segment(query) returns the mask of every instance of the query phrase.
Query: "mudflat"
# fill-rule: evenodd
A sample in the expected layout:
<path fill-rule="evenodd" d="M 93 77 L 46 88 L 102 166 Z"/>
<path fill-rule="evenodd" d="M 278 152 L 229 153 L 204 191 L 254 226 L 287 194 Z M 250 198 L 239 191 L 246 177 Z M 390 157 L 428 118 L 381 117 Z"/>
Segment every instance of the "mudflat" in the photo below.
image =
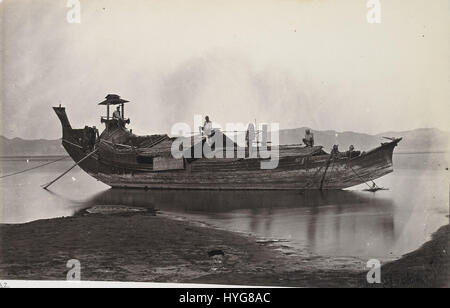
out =
<path fill-rule="evenodd" d="M 281 286 L 324 287 L 368 287 L 364 266 L 356 263 L 350 268 L 332 257 L 287 255 L 274 246 L 259 242 L 252 236 L 197 225 L 187 221 L 175 220 L 148 212 L 112 213 L 85 213 L 70 217 L 41 220 L 23 224 L 0 224 L 0 279 L 52 280 L 65 280 L 69 270 L 66 266 L 68 260 L 77 259 L 81 264 L 81 279 L 101 281 L 171 282 Z M 443 275 L 448 274 L 448 250 L 443 254 L 438 254 L 444 244 L 448 246 L 448 226 L 440 229 L 433 239 L 415 252 L 382 267 L 383 286 L 404 286 L 405 279 L 398 278 L 406 271 L 413 270 L 416 276 L 411 276 L 412 285 L 424 286 L 449 284 Z M 427 273 L 431 266 L 434 274 Z"/>

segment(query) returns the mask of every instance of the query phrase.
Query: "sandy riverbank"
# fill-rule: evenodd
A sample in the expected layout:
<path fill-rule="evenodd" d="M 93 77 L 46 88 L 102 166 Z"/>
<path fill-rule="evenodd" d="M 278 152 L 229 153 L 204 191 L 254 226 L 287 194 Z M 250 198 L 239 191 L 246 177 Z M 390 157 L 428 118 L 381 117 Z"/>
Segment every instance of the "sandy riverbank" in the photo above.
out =
<path fill-rule="evenodd" d="M 366 286 L 364 267 L 357 264 L 351 269 L 334 259 L 316 256 L 288 256 L 273 247 L 258 243 L 253 237 L 196 225 L 185 221 L 176 221 L 147 212 L 137 212 L 124 214 L 84 214 L 73 217 L 42 220 L 24 224 L 12 225 L 0 225 L 0 279 L 28 279 L 65 280 L 67 271 L 66 262 L 70 259 L 79 259 L 82 267 L 81 276 L 82 280 L 99 280 L 212 283 L 285 286 L 337 287 Z M 420 267 L 420 262 L 435 260 L 432 267 L 435 271 L 446 264 L 448 270 L 448 255 L 433 257 L 448 231 L 448 227 L 443 229 L 432 241 L 440 243 L 418 249 L 418 255 L 411 254 L 382 268 L 385 277 L 395 277 L 398 272 L 414 263 L 417 267 L 414 272 L 420 276 L 421 270 L 427 270 L 428 266 Z M 435 280 L 442 278 L 440 274 L 421 276 L 426 278 L 425 284 L 442 285 Z M 207 252 L 213 250 L 223 250 L 224 256 L 209 257 Z M 396 280 L 392 279 L 388 282 L 393 286 L 397 286 Z M 422 257 L 421 249 L 426 249 L 427 257 Z"/>
<path fill-rule="evenodd" d="M 424 244 L 418 249 L 405 255 L 399 260 L 386 264 L 381 268 L 382 280 L 381 287 L 417 287 L 421 288 L 428 287 L 450 287 L 450 257 L 449 255 L 450 225 L 445 225 L 432 235 L 432 239 Z"/>

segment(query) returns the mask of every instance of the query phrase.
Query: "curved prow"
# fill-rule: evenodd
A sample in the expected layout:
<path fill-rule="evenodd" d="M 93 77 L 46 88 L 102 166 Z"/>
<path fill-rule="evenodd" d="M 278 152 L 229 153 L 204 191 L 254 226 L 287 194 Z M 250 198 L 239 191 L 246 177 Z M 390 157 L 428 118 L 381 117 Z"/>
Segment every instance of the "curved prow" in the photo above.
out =
<path fill-rule="evenodd" d="M 63 132 L 63 139 L 72 129 L 71 125 L 69 121 L 64 107 L 58 106 L 60 107 L 53 107 L 53 108 L 59 119 L 61 123 Z"/>
<path fill-rule="evenodd" d="M 64 107 L 59 106 L 53 108 L 61 123 L 63 132 L 62 141 L 62 145 L 70 156 L 76 163 L 73 167 L 77 165 L 81 167 L 85 171 L 90 174 L 97 173 L 98 169 L 97 155 L 98 149 L 94 149 L 95 138 L 93 138 L 93 129 L 87 126 L 81 129 L 73 129 L 69 121 Z"/>
<path fill-rule="evenodd" d="M 62 127 L 62 143 L 67 152 L 73 157 L 73 153 L 74 147 L 77 148 L 76 151 L 83 148 L 84 145 L 83 142 L 84 133 L 82 129 L 73 129 L 69 121 L 66 113 L 65 108 L 60 106 L 58 107 L 53 107 L 53 108 L 59 119 L 61 123 Z"/>

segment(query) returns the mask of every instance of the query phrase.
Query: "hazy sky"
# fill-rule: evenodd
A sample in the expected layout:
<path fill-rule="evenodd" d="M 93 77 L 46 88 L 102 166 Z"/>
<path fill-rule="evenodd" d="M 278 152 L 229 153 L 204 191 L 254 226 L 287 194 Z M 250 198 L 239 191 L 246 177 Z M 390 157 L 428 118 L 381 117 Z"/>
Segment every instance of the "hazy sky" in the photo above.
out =
<path fill-rule="evenodd" d="M 375 133 L 424 127 L 436 127 L 450 132 L 450 0 L 381 0 L 381 24 L 367 24 L 366 0 L 269 0 L 247 1 L 181 0 L 81 0 L 81 24 L 69 24 L 66 19 L 68 0 L 3 0 L 0 4 L 2 11 L 2 90 L 1 133 L 8 137 L 53 139 L 61 136 L 60 124 L 50 106 L 65 105 L 73 127 L 82 127 L 86 124 L 100 126 L 99 118 L 105 112 L 103 107 L 96 105 L 109 93 L 115 93 L 133 102 L 127 105 L 126 115 L 131 117 L 133 132 L 144 134 L 168 132 L 174 122 L 192 123 L 194 114 L 208 114 L 212 120 L 223 125 L 227 122 L 280 122 L 281 129 L 308 126 L 318 130 L 330 129 Z"/>

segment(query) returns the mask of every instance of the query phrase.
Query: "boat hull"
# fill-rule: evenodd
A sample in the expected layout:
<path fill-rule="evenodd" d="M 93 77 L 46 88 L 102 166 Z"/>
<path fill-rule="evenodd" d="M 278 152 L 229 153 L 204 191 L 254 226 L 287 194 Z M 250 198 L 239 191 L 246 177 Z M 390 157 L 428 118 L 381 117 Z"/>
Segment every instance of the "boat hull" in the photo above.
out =
<path fill-rule="evenodd" d="M 342 189 L 361 184 L 383 176 L 393 171 L 392 161 L 393 145 L 388 145 L 378 148 L 372 152 L 352 160 L 342 159 L 331 161 L 325 173 L 325 166 L 329 158 L 328 154 L 321 157 L 298 158 L 292 157 L 280 160 L 278 167 L 274 169 L 249 171 L 245 169 L 245 162 L 226 162 L 214 159 L 204 162 L 194 162 L 188 170 L 156 172 L 127 173 L 121 174 L 89 173 L 95 178 L 112 187 L 125 188 L 164 189 L 175 189 L 258 190 L 288 190 L 311 189 Z"/>
<path fill-rule="evenodd" d="M 289 148 L 280 146 L 278 167 L 271 169 L 260 169 L 261 158 L 215 158 L 211 159 L 203 158 L 190 161 L 185 160 L 183 170 L 153 170 L 128 158 L 121 159 L 117 154 L 107 156 L 101 149 L 80 164 L 81 168 L 96 179 L 114 188 L 167 189 L 235 190 L 293 190 L 316 189 L 329 190 L 342 189 L 368 182 L 385 175 L 393 171 L 392 155 L 395 147 L 401 139 L 397 139 L 353 158 L 328 154 L 318 155 L 305 155 L 304 151 L 297 155 Z M 82 144 L 80 136 L 81 132 L 70 127 L 63 107 L 54 108 L 63 124 L 63 146 L 76 163 L 87 155 L 88 151 Z M 132 157 L 131 153 L 122 156 Z"/>

